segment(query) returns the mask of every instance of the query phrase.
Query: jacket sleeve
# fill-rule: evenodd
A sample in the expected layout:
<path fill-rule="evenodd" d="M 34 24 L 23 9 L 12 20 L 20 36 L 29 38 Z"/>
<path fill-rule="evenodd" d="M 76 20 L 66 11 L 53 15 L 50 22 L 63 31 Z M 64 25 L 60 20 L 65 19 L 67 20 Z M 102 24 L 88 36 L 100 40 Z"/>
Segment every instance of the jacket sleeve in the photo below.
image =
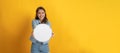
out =
<path fill-rule="evenodd" d="M 34 29 L 36 27 L 36 23 L 35 20 L 32 20 L 32 28 Z"/>
<path fill-rule="evenodd" d="M 36 43 L 38 41 L 33 37 L 32 33 L 30 39 L 33 43 Z M 36 26 L 36 24 L 35 20 L 32 20 L 32 28 L 33 30 Z"/>
<path fill-rule="evenodd" d="M 51 25 L 49 21 L 48 20 L 47 25 L 49 25 L 51 28 Z"/>

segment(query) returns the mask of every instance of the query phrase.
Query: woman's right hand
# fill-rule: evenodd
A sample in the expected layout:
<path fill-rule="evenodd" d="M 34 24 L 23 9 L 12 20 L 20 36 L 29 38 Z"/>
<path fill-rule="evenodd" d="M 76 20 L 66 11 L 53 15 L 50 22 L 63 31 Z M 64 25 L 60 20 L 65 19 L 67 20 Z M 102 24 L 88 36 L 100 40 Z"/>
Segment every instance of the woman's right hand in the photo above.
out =
<path fill-rule="evenodd" d="M 33 31 L 32 30 L 31 35 L 33 35 Z"/>

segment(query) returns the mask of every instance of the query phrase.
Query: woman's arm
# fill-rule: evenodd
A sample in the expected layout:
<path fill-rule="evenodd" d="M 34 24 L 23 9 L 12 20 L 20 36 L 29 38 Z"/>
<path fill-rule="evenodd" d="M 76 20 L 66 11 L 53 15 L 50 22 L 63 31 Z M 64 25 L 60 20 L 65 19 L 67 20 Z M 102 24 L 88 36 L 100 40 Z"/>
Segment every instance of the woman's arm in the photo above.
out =
<path fill-rule="evenodd" d="M 36 24 L 35 20 L 32 20 L 32 30 L 31 34 L 33 35 L 33 30 L 36 26 Z"/>
<path fill-rule="evenodd" d="M 35 20 L 32 20 L 32 29 L 34 29 L 35 28 L 37 24 L 36 24 Z"/>
<path fill-rule="evenodd" d="M 51 28 L 51 25 L 49 21 L 47 23 Z M 54 32 L 52 32 L 52 37 L 54 37 Z"/>

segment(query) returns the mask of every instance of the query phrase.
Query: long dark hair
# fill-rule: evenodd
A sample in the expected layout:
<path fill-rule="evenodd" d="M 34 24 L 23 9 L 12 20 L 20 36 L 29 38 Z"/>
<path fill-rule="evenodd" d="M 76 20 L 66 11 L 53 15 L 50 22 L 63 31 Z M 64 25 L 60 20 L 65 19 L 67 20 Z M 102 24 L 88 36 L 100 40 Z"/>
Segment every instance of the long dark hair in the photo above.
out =
<path fill-rule="evenodd" d="M 38 20 L 39 20 L 39 17 L 37 15 L 38 11 L 41 9 L 45 12 L 45 16 L 43 20 L 42 19 L 41 23 L 47 23 L 48 19 L 47 18 L 45 9 L 42 7 L 38 7 L 36 10 L 36 14 L 35 19 Z"/>

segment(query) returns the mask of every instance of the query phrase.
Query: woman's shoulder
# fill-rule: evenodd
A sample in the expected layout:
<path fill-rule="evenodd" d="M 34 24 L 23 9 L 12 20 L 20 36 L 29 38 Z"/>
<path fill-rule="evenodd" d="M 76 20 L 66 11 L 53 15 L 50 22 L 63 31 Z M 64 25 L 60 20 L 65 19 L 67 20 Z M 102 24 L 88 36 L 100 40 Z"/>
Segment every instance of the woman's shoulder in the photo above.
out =
<path fill-rule="evenodd" d="M 32 21 L 38 21 L 36 19 L 32 19 Z"/>
<path fill-rule="evenodd" d="M 49 24 L 47 25 L 51 26 L 50 22 L 48 20 L 46 24 Z"/>
<path fill-rule="evenodd" d="M 33 18 L 32 22 L 35 22 L 40 20 L 34 19 Z"/>

